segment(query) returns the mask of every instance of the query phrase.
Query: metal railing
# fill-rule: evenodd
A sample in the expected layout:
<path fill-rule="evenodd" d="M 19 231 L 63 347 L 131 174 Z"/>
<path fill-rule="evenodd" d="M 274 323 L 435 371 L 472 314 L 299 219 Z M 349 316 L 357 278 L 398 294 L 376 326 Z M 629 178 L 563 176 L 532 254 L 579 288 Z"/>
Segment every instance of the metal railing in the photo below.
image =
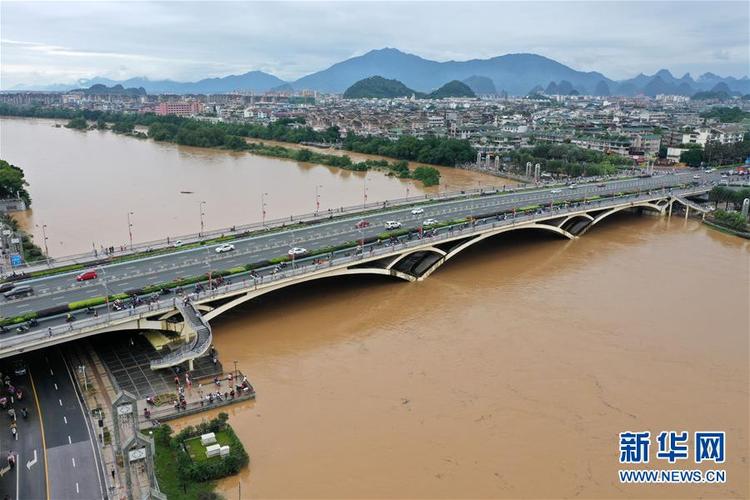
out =
<path fill-rule="evenodd" d="M 489 186 L 431 194 L 427 194 L 348 206 L 279 218 L 263 222 L 257 222 L 195 233 L 176 235 L 123 247 L 117 246 L 112 253 L 103 253 L 95 250 L 83 253 L 48 259 L 44 262 L 23 265 L 10 269 L 4 270 L 6 276 L 12 273 L 28 273 L 47 270 L 77 264 L 89 264 L 93 262 L 104 262 L 120 257 L 145 253 L 144 257 L 148 256 L 148 252 L 170 248 L 179 240 L 184 246 L 225 237 L 237 238 L 250 233 L 268 231 L 302 223 L 325 222 L 334 217 L 352 216 L 375 210 L 392 209 L 427 202 L 439 202 L 466 199 L 483 195 L 514 194 L 562 185 L 559 181 L 548 181 L 529 186 L 499 188 L 495 186 Z M 651 178 L 651 185 L 664 185 L 675 178 L 666 175 Z M 636 178 L 632 183 L 624 184 L 618 187 L 626 188 L 636 184 Z M 628 180 L 620 178 L 608 178 L 606 180 Z M 609 185 L 605 189 L 614 187 Z M 582 182 L 592 181 L 588 179 Z"/>
<path fill-rule="evenodd" d="M 207 352 L 212 342 L 212 331 L 210 326 L 202 317 L 190 302 L 186 301 L 185 303 L 175 303 L 182 314 L 185 322 L 190 322 L 196 335 L 192 342 L 186 343 L 157 360 L 151 361 L 150 365 L 151 369 L 167 368 L 201 356 Z"/>
<path fill-rule="evenodd" d="M 365 245 L 361 252 L 354 252 L 324 260 L 322 256 L 316 256 L 297 261 L 294 267 L 253 278 L 247 271 L 231 277 L 235 278 L 245 274 L 245 279 L 227 284 L 193 295 L 193 303 L 200 303 L 212 300 L 219 296 L 224 296 L 307 274 L 369 260 L 376 260 L 388 255 L 396 255 L 421 246 L 431 246 L 437 242 L 464 237 L 502 227 L 519 225 L 532 221 L 540 221 L 599 208 L 608 208 L 631 203 L 668 197 L 687 196 L 705 193 L 706 187 L 692 187 L 678 190 L 661 189 L 655 192 L 630 194 L 612 198 L 600 199 L 544 209 L 540 213 L 522 214 L 504 218 L 498 218 L 490 223 L 462 223 L 452 230 L 447 227 L 439 228 L 438 234 L 413 240 L 401 240 L 395 244 L 378 246 L 374 244 Z M 96 317 L 83 318 L 70 323 L 32 330 L 11 338 L 0 340 L 0 352 L 35 341 L 41 344 L 48 342 L 54 343 L 88 333 L 95 333 L 108 324 L 115 325 L 148 316 L 166 313 L 177 309 L 178 297 L 172 297 L 118 311 L 109 311 Z M 254 270 L 263 271 L 275 266 Z"/>

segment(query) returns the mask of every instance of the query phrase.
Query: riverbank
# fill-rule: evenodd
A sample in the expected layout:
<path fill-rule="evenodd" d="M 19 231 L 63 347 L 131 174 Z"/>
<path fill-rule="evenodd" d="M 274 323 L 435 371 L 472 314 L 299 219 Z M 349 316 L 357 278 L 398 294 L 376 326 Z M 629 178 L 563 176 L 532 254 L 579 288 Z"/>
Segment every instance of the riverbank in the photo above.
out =
<path fill-rule="evenodd" d="M 746 239 L 750 239 L 750 232 L 745 231 L 741 231 L 722 225 L 716 223 L 705 218 L 702 222 L 706 225 L 718 231 L 735 236 Z"/>

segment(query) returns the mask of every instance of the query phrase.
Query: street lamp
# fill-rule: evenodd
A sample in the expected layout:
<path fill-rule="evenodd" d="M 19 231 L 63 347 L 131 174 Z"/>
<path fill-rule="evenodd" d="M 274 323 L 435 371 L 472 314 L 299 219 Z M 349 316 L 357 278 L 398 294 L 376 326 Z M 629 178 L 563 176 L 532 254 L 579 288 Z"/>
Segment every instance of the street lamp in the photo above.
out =
<path fill-rule="evenodd" d="M 261 198 L 262 218 L 262 225 L 265 226 L 266 208 L 267 204 L 266 203 L 266 198 L 269 194 L 264 192 L 261 194 Z"/>
<path fill-rule="evenodd" d="M 133 248 L 133 240 L 132 229 L 133 225 L 131 222 L 131 215 L 134 215 L 134 212 L 128 212 L 127 217 L 128 225 L 128 229 L 130 245 L 130 249 L 132 252 Z"/>
<path fill-rule="evenodd" d="M 48 238 L 46 234 L 46 230 L 47 226 L 46 224 L 42 224 L 41 227 L 43 235 L 44 251 L 47 260 L 48 266 L 49 264 L 49 258 L 48 243 L 47 245 Z M 35 227 L 39 227 L 38 223 Z"/>
<path fill-rule="evenodd" d="M 363 178 L 363 209 L 366 208 L 367 200 L 367 191 L 368 193 L 367 185 L 367 181 L 369 180 L 367 176 L 367 172 Z"/>
<path fill-rule="evenodd" d="M 203 238 L 204 226 L 204 218 L 205 214 L 203 206 L 206 205 L 206 201 L 201 201 L 199 205 L 200 217 L 200 229 L 199 238 Z"/>
<path fill-rule="evenodd" d="M 110 293 L 106 280 L 103 267 L 101 264 L 99 267 L 101 278 L 100 282 L 101 282 L 105 290 L 105 301 L 107 312 L 107 321 L 109 322 L 111 319 L 111 310 L 109 301 Z"/>
<path fill-rule="evenodd" d="M 316 210 L 315 212 L 316 216 L 319 211 L 320 207 L 320 198 L 319 189 L 323 187 L 322 185 L 317 185 L 315 186 L 316 206 Z"/>

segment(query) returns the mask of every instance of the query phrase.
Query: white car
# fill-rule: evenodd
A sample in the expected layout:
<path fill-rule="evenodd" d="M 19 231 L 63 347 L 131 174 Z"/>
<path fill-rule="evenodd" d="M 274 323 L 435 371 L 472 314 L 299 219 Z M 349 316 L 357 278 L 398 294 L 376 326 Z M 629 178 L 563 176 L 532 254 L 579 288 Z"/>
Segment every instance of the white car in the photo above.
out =
<path fill-rule="evenodd" d="M 418 207 L 411 209 L 411 214 L 414 215 L 419 215 L 424 213 L 424 209 L 419 207 Z"/>
<path fill-rule="evenodd" d="M 178 248 L 182 246 L 183 244 L 184 243 L 180 240 L 178 240 L 174 242 L 172 246 L 175 248 Z"/>
<path fill-rule="evenodd" d="M 427 219 L 423 222 L 423 226 L 427 226 L 439 224 L 437 220 L 433 218 L 428 218 L 430 219 Z"/>
<path fill-rule="evenodd" d="M 397 229 L 401 227 L 401 223 L 397 221 L 387 221 L 385 224 L 385 229 L 390 230 Z"/>
<path fill-rule="evenodd" d="M 700 179 L 701 177 L 702 176 L 695 174 L 697 175 L 693 175 L 693 179 Z"/>
<path fill-rule="evenodd" d="M 219 254 L 232 251 L 236 249 L 235 248 L 234 245 L 226 243 L 215 248 L 215 253 Z"/>
<path fill-rule="evenodd" d="M 577 188 L 577 184 L 573 183 L 568 186 L 569 189 L 575 189 Z"/>
<path fill-rule="evenodd" d="M 550 191 L 552 194 L 558 194 L 562 192 L 560 189 L 554 189 Z"/>
<path fill-rule="evenodd" d="M 297 247 L 293 247 L 288 251 L 288 255 L 292 257 L 302 256 L 306 254 L 307 254 L 307 250 L 305 248 Z"/>

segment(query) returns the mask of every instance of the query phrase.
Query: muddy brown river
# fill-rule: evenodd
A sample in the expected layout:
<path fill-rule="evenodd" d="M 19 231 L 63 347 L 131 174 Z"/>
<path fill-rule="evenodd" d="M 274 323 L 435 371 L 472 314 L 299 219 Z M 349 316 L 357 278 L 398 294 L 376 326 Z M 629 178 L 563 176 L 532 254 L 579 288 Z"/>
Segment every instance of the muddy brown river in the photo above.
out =
<path fill-rule="evenodd" d="M 227 367 L 235 360 L 257 387 L 257 402 L 229 409 L 230 419 L 252 457 L 248 471 L 220 483 L 219 489 L 228 499 L 241 498 L 625 498 L 670 497 L 748 498 L 748 258 L 749 242 L 709 230 L 695 221 L 623 215 L 600 225 L 575 242 L 543 236 L 509 234 L 467 251 L 422 282 L 413 284 L 368 279 L 322 282 L 271 295 L 215 321 L 214 341 Z M 727 435 L 726 485 L 625 485 L 618 482 L 619 432 L 649 430 L 654 438 L 661 430 L 725 430 Z M 655 459 L 655 443 L 649 468 L 669 468 L 667 461 Z M 689 463 L 676 468 L 706 468 Z M 209 415 L 180 422 L 193 423 Z"/>
<path fill-rule="evenodd" d="M 748 478 L 750 242 L 710 230 L 697 221 L 622 214 L 610 217 L 574 242 L 532 233 L 506 234 L 471 248 L 419 284 L 364 277 L 318 282 L 271 294 L 214 320 L 214 342 L 226 368 L 236 362 L 257 388 L 257 402 L 229 407 L 230 420 L 251 456 L 251 465 L 239 475 L 219 482 L 218 490 L 229 499 L 244 498 L 693 498 L 748 498 Z M 134 207 L 138 237 L 147 240 L 149 224 L 173 223 L 184 230 L 197 230 L 199 199 L 206 199 L 212 227 L 257 218 L 259 190 L 271 190 L 273 215 L 312 208 L 314 183 L 325 182 L 324 204 L 358 203 L 362 195 L 362 179 L 353 173 L 283 161 L 156 144 L 97 132 L 83 134 L 25 120 L 2 120 L 3 158 L 26 168 L 35 198 L 34 220 L 53 218 L 69 249 L 74 235 L 91 233 L 124 239 L 127 209 Z M 661 431 L 726 431 L 726 463 L 718 466 L 657 461 L 653 442 L 650 464 L 632 469 L 726 469 L 726 484 L 676 485 L 627 485 L 618 483 L 619 432 L 649 430 L 654 437 Z M 406 188 L 404 182 L 370 173 L 380 196 L 400 196 Z M 55 189 L 41 190 L 43 173 L 26 158 L 49 158 Z M 6 141 L 30 131 L 40 134 L 23 148 Z M 180 426 L 213 416 L 208 413 L 175 423 Z M 220 207 L 233 208 L 233 218 L 222 219 Z M 180 189 L 197 191 L 194 196 L 178 196 Z M 98 157 L 96 168 L 79 164 Z M 102 183 L 79 177 L 83 170 Z"/>
<path fill-rule="evenodd" d="M 425 189 L 420 182 L 390 177 L 379 171 L 355 172 L 318 165 L 253 155 L 140 140 L 106 131 L 80 131 L 54 127 L 67 121 L 11 118 L 1 118 L 0 123 L 0 158 L 24 169 L 32 200 L 32 210 L 15 216 L 43 247 L 42 225 L 46 225 L 49 254 L 59 257 L 88 251 L 103 246 L 129 244 L 128 213 L 133 212 L 131 219 L 134 242 L 144 242 L 201 231 L 201 209 L 206 229 L 216 229 L 262 221 L 262 192 L 265 196 L 266 220 L 313 212 L 319 200 L 321 210 L 362 204 L 367 196 L 367 202 L 383 201 L 445 190 L 473 189 L 479 186 L 512 185 L 514 181 L 477 173 L 441 167 L 442 185 Z M 363 155 L 352 155 L 355 160 L 363 159 Z"/>

